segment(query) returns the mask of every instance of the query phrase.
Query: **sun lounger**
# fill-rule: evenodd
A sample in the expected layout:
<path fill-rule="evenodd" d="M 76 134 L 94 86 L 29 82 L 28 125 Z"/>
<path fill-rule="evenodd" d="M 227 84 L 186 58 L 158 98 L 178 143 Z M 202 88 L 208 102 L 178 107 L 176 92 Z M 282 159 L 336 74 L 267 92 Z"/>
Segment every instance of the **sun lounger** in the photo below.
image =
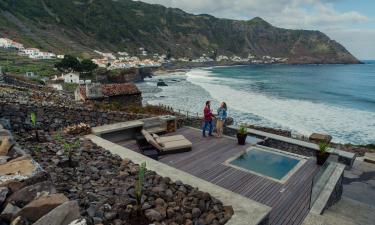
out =
<path fill-rule="evenodd" d="M 162 137 L 156 136 L 158 135 L 153 135 L 154 139 L 160 144 L 168 142 L 178 141 L 182 140 L 186 140 L 186 138 L 182 135 L 166 136 Z"/>
<path fill-rule="evenodd" d="M 183 136 L 182 135 L 168 136 L 164 137 L 160 137 L 156 135 L 154 137 L 147 131 L 142 129 L 142 133 L 148 143 L 154 147 L 158 150 L 160 155 L 166 154 L 170 154 L 179 153 L 190 151 L 192 147 L 192 143 Z"/>

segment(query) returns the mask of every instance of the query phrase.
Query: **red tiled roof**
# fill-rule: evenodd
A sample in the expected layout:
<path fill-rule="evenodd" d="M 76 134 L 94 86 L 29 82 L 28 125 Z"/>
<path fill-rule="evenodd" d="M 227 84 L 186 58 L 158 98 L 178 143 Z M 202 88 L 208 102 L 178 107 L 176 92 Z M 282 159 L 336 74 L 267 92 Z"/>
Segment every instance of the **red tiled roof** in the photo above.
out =
<path fill-rule="evenodd" d="M 107 96 L 130 95 L 133 94 L 139 94 L 141 93 L 137 87 L 137 86 L 131 83 L 122 83 L 120 84 L 108 84 L 102 85 L 102 93 Z"/>
<path fill-rule="evenodd" d="M 126 95 L 141 94 L 141 92 L 137 87 L 137 86 L 131 83 L 121 83 L 119 84 L 105 84 L 101 85 L 102 93 L 104 96 L 105 97 L 117 96 Z M 86 92 L 86 87 L 84 86 L 80 86 L 80 90 L 81 96 L 85 99 L 87 99 Z"/>

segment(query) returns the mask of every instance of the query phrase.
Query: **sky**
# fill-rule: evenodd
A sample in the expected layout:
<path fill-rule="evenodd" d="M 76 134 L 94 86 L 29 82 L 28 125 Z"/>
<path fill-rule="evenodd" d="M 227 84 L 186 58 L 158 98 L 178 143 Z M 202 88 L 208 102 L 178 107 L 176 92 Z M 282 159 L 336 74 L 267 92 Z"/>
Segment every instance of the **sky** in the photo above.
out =
<path fill-rule="evenodd" d="M 353 55 L 362 60 L 371 59 L 375 59 L 375 0 L 141 0 L 145 2 L 159 4 L 169 7 L 179 8 L 190 13 L 199 14 L 210 14 L 216 17 L 234 19 L 248 20 L 258 16 L 264 19 L 275 26 L 285 28 L 296 29 L 319 30 L 323 32 L 346 47 Z"/>

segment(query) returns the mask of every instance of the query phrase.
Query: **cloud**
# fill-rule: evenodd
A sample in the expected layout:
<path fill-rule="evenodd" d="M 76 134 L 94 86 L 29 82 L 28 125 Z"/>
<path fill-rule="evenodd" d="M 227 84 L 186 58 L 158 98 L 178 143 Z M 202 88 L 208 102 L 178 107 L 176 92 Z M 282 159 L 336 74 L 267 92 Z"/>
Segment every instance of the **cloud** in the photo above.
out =
<path fill-rule="evenodd" d="M 170 7 L 180 8 L 188 12 L 198 14 L 204 13 L 211 14 L 218 17 L 236 19 L 242 19 L 246 20 L 258 16 L 262 17 L 274 25 L 289 28 L 295 28 L 314 29 L 324 27 L 337 27 L 355 23 L 367 22 L 369 18 L 355 11 L 344 12 L 342 13 L 334 10 L 333 3 L 341 0 L 330 0 L 326 1 L 316 0 L 233 0 L 231 1 L 225 0 L 144 0 L 145 2 L 161 4 Z"/>
<path fill-rule="evenodd" d="M 323 30 L 325 33 L 336 40 L 342 44 L 355 56 L 362 60 L 369 59 L 375 59 L 375 45 L 373 44 L 375 39 L 375 29 L 330 29 L 328 30 Z"/>
<path fill-rule="evenodd" d="M 161 4 L 170 7 L 179 8 L 188 12 L 196 14 L 210 14 L 221 18 L 225 18 L 247 20 L 257 16 L 261 17 L 272 24 L 279 27 L 294 29 L 305 29 L 320 30 L 326 33 L 332 38 L 340 42 L 358 57 L 362 59 L 369 58 L 375 59 L 375 53 L 374 48 L 368 48 L 366 45 L 374 46 L 369 42 L 375 39 L 375 30 L 353 29 L 363 24 L 368 24 L 375 21 L 356 11 L 348 11 L 342 12 L 338 11 L 334 8 L 335 4 L 344 0 L 230 0 L 143 0 L 144 2 Z M 367 49 L 371 49 L 372 53 Z"/>

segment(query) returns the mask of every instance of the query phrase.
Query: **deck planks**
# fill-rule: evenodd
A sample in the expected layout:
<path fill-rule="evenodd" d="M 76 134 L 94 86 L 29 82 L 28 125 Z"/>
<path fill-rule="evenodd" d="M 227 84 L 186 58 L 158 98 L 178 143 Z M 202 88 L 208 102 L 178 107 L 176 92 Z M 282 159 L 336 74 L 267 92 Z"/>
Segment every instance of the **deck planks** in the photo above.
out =
<path fill-rule="evenodd" d="M 211 137 L 203 138 L 200 131 L 192 128 L 185 127 L 180 129 L 175 133 L 169 135 L 182 134 L 194 144 L 191 152 L 161 156 L 159 161 L 189 173 L 200 178 L 269 206 L 272 207 L 269 217 L 269 225 L 300 225 L 308 213 L 312 180 L 319 168 L 313 159 L 310 159 L 295 173 L 283 184 L 257 175 L 230 167 L 223 164 L 226 160 L 235 155 L 246 150 L 250 145 L 241 146 L 237 145 L 236 140 L 231 138 L 219 138 Z M 135 141 L 119 142 L 118 144 L 138 152 L 138 149 Z"/>

